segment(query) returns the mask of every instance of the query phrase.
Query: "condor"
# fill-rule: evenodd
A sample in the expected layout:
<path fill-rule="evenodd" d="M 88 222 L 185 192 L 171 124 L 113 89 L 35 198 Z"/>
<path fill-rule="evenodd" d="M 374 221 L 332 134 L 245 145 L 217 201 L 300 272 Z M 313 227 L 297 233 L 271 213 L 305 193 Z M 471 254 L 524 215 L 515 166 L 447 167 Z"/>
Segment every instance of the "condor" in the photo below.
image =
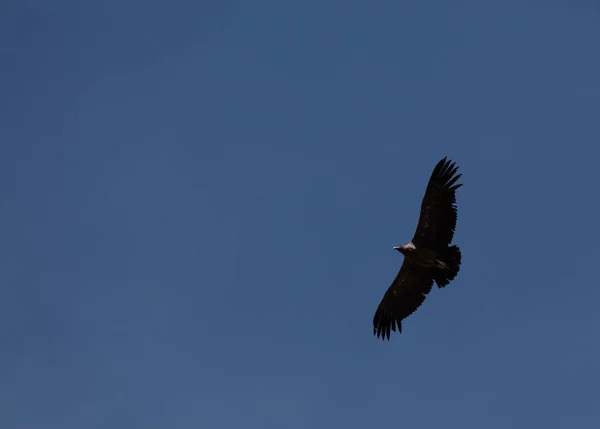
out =
<path fill-rule="evenodd" d="M 404 261 L 395 279 L 386 292 L 375 313 L 373 321 L 374 336 L 389 340 L 391 331 L 402 332 L 402 321 L 418 309 L 424 301 L 434 282 L 441 288 L 449 284 L 458 274 L 461 263 L 461 253 L 459 247 L 451 244 L 457 221 L 456 192 L 462 185 L 457 183 L 462 174 L 457 174 L 458 168 L 455 163 L 445 157 L 435 166 L 428 183 L 422 203 L 417 229 L 411 242 L 405 245 L 398 245 L 393 248 L 404 255 Z"/>

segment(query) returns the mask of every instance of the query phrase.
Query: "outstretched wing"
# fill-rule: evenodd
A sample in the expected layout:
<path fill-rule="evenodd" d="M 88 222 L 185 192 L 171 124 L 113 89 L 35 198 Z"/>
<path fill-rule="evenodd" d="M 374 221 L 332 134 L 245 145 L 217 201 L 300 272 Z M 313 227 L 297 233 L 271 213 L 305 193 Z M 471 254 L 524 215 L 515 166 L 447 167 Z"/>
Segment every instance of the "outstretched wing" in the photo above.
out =
<path fill-rule="evenodd" d="M 375 313 L 373 323 L 374 335 L 383 339 L 389 339 L 391 331 L 396 331 L 396 326 L 401 333 L 402 329 L 401 321 L 413 313 L 424 301 L 427 295 L 431 290 L 433 283 L 433 279 L 431 271 L 411 263 L 405 259 L 396 277 L 391 285 L 386 292 Z"/>
<path fill-rule="evenodd" d="M 417 247 L 424 247 L 436 250 L 446 248 L 452 241 L 457 220 L 457 212 L 455 191 L 463 185 L 456 183 L 462 174 L 457 174 L 458 168 L 455 163 L 445 157 L 438 162 L 431 175 L 421 206 L 420 216 L 415 234 L 412 241 Z"/>

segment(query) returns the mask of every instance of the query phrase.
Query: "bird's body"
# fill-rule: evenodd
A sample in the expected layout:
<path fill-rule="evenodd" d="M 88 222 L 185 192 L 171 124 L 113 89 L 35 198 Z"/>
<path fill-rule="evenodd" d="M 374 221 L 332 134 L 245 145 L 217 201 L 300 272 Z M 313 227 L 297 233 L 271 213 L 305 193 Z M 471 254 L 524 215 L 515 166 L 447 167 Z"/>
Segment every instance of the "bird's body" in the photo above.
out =
<path fill-rule="evenodd" d="M 441 288 L 449 284 L 457 275 L 460 269 L 461 255 L 459 247 L 451 244 L 457 220 L 455 191 L 463 184 L 455 184 L 461 175 L 456 173 L 458 169 L 453 162 L 444 158 L 437 164 L 432 173 L 422 202 L 420 215 L 416 231 L 412 241 L 405 245 L 393 247 L 404 255 L 404 261 L 395 279 L 386 292 L 376 311 L 373 321 L 374 335 L 389 339 L 390 331 L 402 331 L 402 321 L 416 310 L 424 301 L 434 282 Z"/>
<path fill-rule="evenodd" d="M 417 248 L 412 242 L 402 246 L 396 246 L 395 249 L 401 252 L 407 260 L 414 264 L 418 265 L 424 268 L 436 268 L 447 269 L 448 267 L 443 261 L 440 254 L 433 249 L 421 247 Z"/>

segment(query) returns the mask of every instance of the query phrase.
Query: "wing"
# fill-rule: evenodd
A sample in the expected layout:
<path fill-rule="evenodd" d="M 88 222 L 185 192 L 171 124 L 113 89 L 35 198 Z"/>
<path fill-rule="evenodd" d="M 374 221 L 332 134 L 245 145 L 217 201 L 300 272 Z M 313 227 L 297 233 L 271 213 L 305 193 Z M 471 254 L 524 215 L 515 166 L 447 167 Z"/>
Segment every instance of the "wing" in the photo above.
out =
<path fill-rule="evenodd" d="M 402 328 L 401 321 L 413 313 L 424 301 L 427 295 L 431 290 L 433 283 L 433 278 L 430 270 L 420 267 L 405 260 L 393 282 L 386 292 L 375 313 L 373 323 L 374 335 L 383 339 L 389 339 L 391 331 L 396 331 L 396 326 L 398 327 L 398 331 L 402 333 Z"/>
<path fill-rule="evenodd" d="M 415 234 L 412 241 L 417 247 L 425 247 L 437 250 L 449 246 L 452 241 L 457 220 L 456 191 L 463 184 L 455 184 L 462 174 L 456 174 L 458 169 L 455 163 L 445 157 L 438 162 L 431 175 L 421 206 L 420 216 Z"/>

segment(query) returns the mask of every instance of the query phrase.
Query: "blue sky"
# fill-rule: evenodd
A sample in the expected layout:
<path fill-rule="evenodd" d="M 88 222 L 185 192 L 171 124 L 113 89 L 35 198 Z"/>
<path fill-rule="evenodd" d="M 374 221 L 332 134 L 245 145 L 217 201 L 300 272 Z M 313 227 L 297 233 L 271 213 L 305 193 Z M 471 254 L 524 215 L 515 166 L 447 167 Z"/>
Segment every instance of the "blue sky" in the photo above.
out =
<path fill-rule="evenodd" d="M 402 427 L 419 428 L 600 428 L 599 262 L 600 210 L 597 172 L 600 136 L 600 6 L 595 0 L 414 2 L 302 1 L 45 2 L 5 0 L 0 7 L 0 234 L 0 426 L 4 429 L 261 428 Z M 464 252 L 461 273 L 447 289 L 434 289 L 422 307 L 404 323 L 404 332 L 385 344 L 372 335 L 372 315 L 403 260 L 391 247 L 411 240 L 426 182 L 436 162 L 446 155 L 458 162 L 463 174 L 456 241 Z"/>

